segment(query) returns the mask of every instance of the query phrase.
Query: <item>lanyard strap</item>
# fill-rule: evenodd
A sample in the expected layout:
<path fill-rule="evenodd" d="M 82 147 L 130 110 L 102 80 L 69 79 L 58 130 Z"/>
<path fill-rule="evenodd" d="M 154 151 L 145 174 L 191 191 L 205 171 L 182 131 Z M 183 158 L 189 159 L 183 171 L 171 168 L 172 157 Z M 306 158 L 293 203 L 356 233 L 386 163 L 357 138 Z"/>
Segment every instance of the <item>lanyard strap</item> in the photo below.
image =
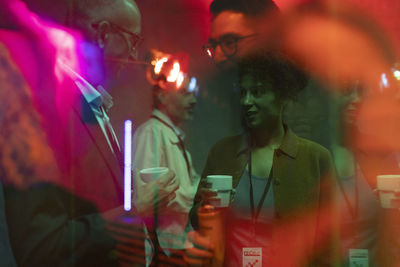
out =
<path fill-rule="evenodd" d="M 263 194 L 257 206 L 257 210 L 255 213 L 254 206 L 254 197 L 252 179 L 252 161 L 251 150 L 249 153 L 249 170 L 250 190 L 250 201 L 253 224 L 255 225 L 259 216 L 262 207 L 271 184 L 272 179 L 273 167 L 271 167 L 271 170 L 269 174 L 266 186 L 265 186 Z"/>
<path fill-rule="evenodd" d="M 190 178 L 191 176 L 191 170 L 189 161 L 185 148 L 183 140 L 180 137 L 175 131 L 171 125 L 170 125 L 166 122 L 160 118 L 154 115 L 151 116 L 151 117 L 159 121 L 165 125 L 169 128 L 174 132 L 178 139 L 179 144 L 182 150 L 184 158 L 186 163 L 189 176 Z"/>
<path fill-rule="evenodd" d="M 354 207 L 353 207 L 348 195 L 340 178 L 338 176 L 337 182 L 340 190 L 342 194 L 351 216 L 353 221 L 357 219 L 358 218 L 359 206 L 359 197 L 358 180 L 358 176 L 360 175 L 358 172 L 358 168 L 356 163 L 354 163 Z"/>

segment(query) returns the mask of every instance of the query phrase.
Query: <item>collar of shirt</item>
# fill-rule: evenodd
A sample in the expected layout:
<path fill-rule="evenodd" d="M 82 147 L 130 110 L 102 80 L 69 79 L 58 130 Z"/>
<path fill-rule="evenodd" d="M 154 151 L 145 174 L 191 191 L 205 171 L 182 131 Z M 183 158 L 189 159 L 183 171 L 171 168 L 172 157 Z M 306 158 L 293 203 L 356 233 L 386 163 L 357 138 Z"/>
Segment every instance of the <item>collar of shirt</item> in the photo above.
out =
<path fill-rule="evenodd" d="M 91 108 L 99 111 L 103 103 L 101 94 L 92 86 L 86 82 L 80 81 L 82 80 L 75 80 L 76 85 L 77 85 L 86 101 L 88 102 Z"/>
<path fill-rule="evenodd" d="M 154 109 L 152 115 L 157 117 L 162 120 L 172 128 L 175 133 L 182 141 L 185 139 L 185 135 L 183 131 L 179 128 L 173 124 L 172 120 L 164 113 L 157 109 Z"/>
<path fill-rule="evenodd" d="M 94 114 L 94 116 L 86 114 L 84 109 L 82 113 L 83 120 L 86 122 L 94 122 L 90 119 L 93 117 L 100 127 L 104 135 L 111 150 L 115 153 L 112 142 L 114 141 L 119 150 L 119 144 L 114 131 L 111 124 L 106 112 L 103 107 L 107 109 L 111 107 L 112 103 L 111 95 L 102 95 L 102 92 L 106 90 L 99 85 L 100 92 L 95 89 L 92 85 L 70 67 L 62 62 L 63 61 L 58 61 L 59 66 L 61 66 L 73 80 L 79 89 L 82 94 L 84 99 L 88 102 L 91 110 Z M 110 134 L 107 133 L 107 127 Z"/>
<path fill-rule="evenodd" d="M 79 74 L 72 69 L 72 68 L 60 61 L 58 64 L 63 67 L 63 68 L 70 76 L 78 87 L 86 101 L 87 101 L 94 112 L 98 115 L 102 114 L 100 107 L 105 103 L 107 111 L 112 105 L 112 98 L 105 90 L 102 86 L 98 86 L 100 92 L 97 90 Z"/>

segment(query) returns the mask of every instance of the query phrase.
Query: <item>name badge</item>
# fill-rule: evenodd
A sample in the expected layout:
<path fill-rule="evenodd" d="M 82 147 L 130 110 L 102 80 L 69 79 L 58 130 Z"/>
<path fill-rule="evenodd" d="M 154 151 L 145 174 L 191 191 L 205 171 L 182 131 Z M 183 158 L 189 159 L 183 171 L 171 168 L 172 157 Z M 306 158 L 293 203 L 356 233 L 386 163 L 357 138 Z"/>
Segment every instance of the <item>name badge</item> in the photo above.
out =
<path fill-rule="evenodd" d="M 368 250 L 366 249 L 349 249 L 349 266 L 352 267 L 368 267 L 369 265 Z"/>
<path fill-rule="evenodd" d="M 243 248 L 242 251 L 243 267 L 262 267 L 262 248 L 260 247 L 256 247 L 254 248 Z"/>

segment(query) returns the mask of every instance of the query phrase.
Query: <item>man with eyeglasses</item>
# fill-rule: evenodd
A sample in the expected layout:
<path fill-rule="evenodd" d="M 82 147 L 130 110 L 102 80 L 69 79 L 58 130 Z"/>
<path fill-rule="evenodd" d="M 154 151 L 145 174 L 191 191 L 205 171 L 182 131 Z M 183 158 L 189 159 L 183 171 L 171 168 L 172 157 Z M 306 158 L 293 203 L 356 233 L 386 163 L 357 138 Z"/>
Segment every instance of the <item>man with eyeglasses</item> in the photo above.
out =
<path fill-rule="evenodd" d="M 228 135 L 234 132 L 240 131 L 241 125 L 240 120 L 234 119 L 240 117 L 240 113 L 237 104 L 239 102 L 238 95 L 233 85 L 236 79 L 235 71 L 232 67 L 237 60 L 257 48 L 264 39 L 267 28 L 273 28 L 274 20 L 279 14 L 279 10 L 272 0 L 212 0 L 209 9 L 212 17 L 209 38 L 207 43 L 203 45 L 204 56 L 209 58 L 211 63 L 215 63 L 218 71 L 210 73 L 207 88 L 208 93 L 206 98 L 199 97 L 199 109 L 203 106 L 207 106 L 206 110 L 202 111 L 203 115 L 208 117 L 207 125 L 201 125 L 201 120 L 193 125 L 200 130 L 204 127 L 209 127 L 215 130 L 203 134 L 203 139 L 196 142 L 194 150 L 199 151 L 205 156 L 207 155 L 207 148 L 217 141 L 216 136 Z M 271 20 L 270 24 L 264 23 Z"/>
<path fill-rule="evenodd" d="M 143 41 L 143 37 L 141 35 L 134 32 L 116 24 L 112 22 L 108 21 L 109 29 L 114 32 L 119 34 L 123 39 L 124 42 L 126 42 L 129 53 L 134 61 L 137 57 L 137 50 L 139 46 Z M 102 23 L 94 23 L 92 25 L 95 30 L 99 30 L 99 25 Z"/>
<path fill-rule="evenodd" d="M 252 0 L 248 1 L 242 0 L 214 0 L 210 6 L 210 10 L 212 17 L 211 31 L 208 43 L 202 47 L 207 56 L 213 59 L 217 65 L 223 68 L 231 65 L 230 63 L 236 59 L 242 57 L 257 47 L 259 31 L 259 26 L 266 27 L 268 25 L 259 25 L 260 19 L 264 21 L 267 16 L 272 18 L 280 11 L 272 0 L 262 0 L 258 1 Z M 263 35 L 267 31 L 263 28 Z"/>
<path fill-rule="evenodd" d="M 82 32 L 85 39 L 91 44 L 100 48 L 104 56 L 106 70 L 105 77 L 109 77 L 105 80 L 113 80 L 120 70 L 131 60 L 136 60 L 138 55 L 138 48 L 144 38 L 140 35 L 141 29 L 141 15 L 134 1 L 128 0 L 113 0 L 109 1 L 99 0 L 84 0 L 82 1 L 74 1 L 74 7 L 71 12 L 72 22 L 72 27 Z"/>
<path fill-rule="evenodd" d="M 83 42 L 67 29 L 46 23 L 26 8 L 21 0 L 0 0 L 1 10 L 7 10 L 18 32 L 1 30 L 0 38 L 21 72 L 11 76 L 10 87 L 3 87 L 2 107 L 7 107 L 0 110 L 0 177 L 4 182 L 5 208 L 11 244 L 18 266 L 118 266 L 117 258 L 123 258 L 121 251 L 116 251 L 116 240 L 109 235 L 103 218 L 113 219 L 121 214 L 123 194 L 121 162 L 121 149 L 106 112 L 113 103 L 105 88 L 111 88 L 115 79 L 126 63 L 136 59 L 138 46 L 141 42 L 140 31 L 140 13 L 134 1 L 130 0 L 81 0 L 73 2 L 71 17 L 72 26 L 82 32 Z M 125 255 L 125 261 L 134 266 L 144 262 L 143 245 L 140 236 L 135 255 Z M 114 221 L 109 225 L 117 235 L 129 240 L 129 244 L 136 242 L 122 233 L 120 225 Z M 126 226 L 124 230 L 139 235 L 143 233 Z M 124 246 L 129 250 L 133 247 Z M 133 222 L 139 221 L 131 218 Z"/>

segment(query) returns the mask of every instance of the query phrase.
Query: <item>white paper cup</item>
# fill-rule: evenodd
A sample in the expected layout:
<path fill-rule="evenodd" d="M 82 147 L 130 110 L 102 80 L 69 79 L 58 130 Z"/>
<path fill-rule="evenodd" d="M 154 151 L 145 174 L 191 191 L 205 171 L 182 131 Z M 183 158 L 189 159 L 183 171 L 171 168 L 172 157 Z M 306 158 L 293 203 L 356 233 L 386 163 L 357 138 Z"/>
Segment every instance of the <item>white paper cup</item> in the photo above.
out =
<path fill-rule="evenodd" d="M 393 200 L 400 198 L 395 196 L 395 190 L 400 191 L 400 175 L 378 175 L 377 178 L 377 188 L 379 192 L 380 201 L 383 208 L 398 208 L 398 205 L 393 204 Z"/>
<path fill-rule="evenodd" d="M 230 197 L 232 189 L 232 176 L 228 175 L 208 175 L 206 179 L 207 182 L 211 184 L 211 188 L 215 190 L 217 190 L 218 194 L 217 196 L 220 200 L 216 201 L 212 201 L 210 204 L 216 207 L 228 207 L 230 202 Z"/>
<path fill-rule="evenodd" d="M 166 167 L 153 167 L 155 168 L 150 168 L 142 169 L 140 172 L 140 176 L 142 180 L 146 183 L 152 182 L 153 181 L 157 179 L 164 174 L 168 172 L 169 169 Z"/>

